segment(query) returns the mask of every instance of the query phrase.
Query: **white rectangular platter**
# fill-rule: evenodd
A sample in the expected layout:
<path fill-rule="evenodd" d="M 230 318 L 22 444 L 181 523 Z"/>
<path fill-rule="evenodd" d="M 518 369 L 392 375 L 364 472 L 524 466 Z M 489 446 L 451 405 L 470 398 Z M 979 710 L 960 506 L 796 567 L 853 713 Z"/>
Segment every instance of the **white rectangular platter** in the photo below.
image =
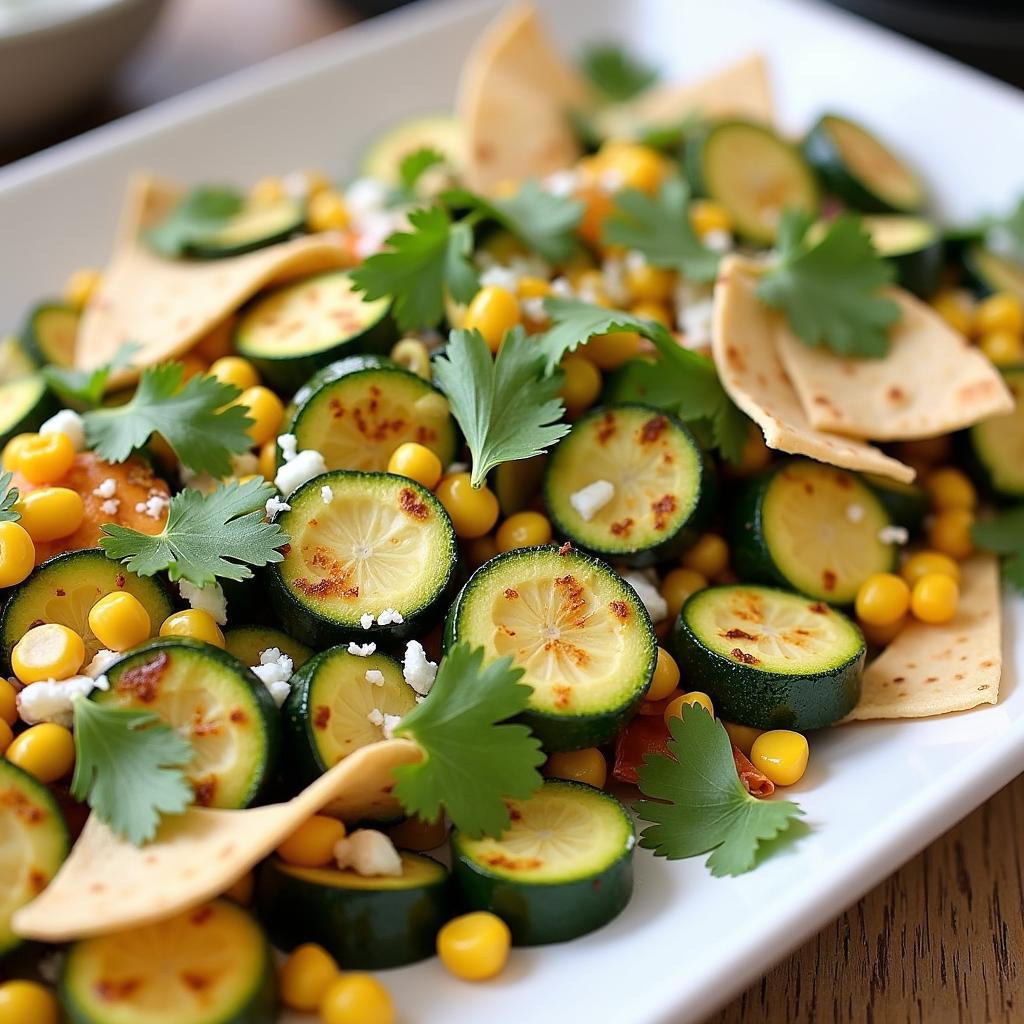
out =
<path fill-rule="evenodd" d="M 404 1022 L 564 1024 L 567 1019 L 640 1024 L 699 1021 L 1024 768 L 1024 602 L 1007 597 L 1003 694 L 997 706 L 933 720 L 855 725 L 812 737 L 812 767 L 792 795 L 802 803 L 814 832 L 789 851 L 738 879 L 712 879 L 699 859 L 669 864 L 638 850 L 636 897 L 618 921 L 568 945 L 516 951 L 509 969 L 495 982 L 475 987 L 452 979 L 433 961 L 385 973 Z M 99 263 L 107 253 L 125 180 L 133 170 L 144 167 L 189 180 L 239 180 L 313 165 L 347 174 L 366 140 L 400 116 L 449 107 L 463 55 L 497 5 L 495 1 L 419 4 L 131 117 L 0 172 L 0 327 L 14 327 L 33 298 L 54 292 L 72 267 Z M 1006 206 L 1024 184 L 1024 95 L 848 16 L 803 0 L 549 0 L 544 6 L 554 34 L 569 52 L 590 40 L 618 39 L 662 66 L 669 77 L 694 77 L 754 48 L 769 55 L 783 125 L 797 133 L 825 108 L 860 117 L 914 158 L 934 187 L 942 212 L 956 218 Z"/>

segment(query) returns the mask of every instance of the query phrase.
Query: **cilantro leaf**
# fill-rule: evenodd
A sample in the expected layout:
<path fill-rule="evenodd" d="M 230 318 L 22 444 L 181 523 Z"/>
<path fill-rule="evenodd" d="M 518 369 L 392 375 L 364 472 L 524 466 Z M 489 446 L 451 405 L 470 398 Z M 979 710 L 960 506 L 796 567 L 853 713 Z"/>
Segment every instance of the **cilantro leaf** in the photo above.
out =
<path fill-rule="evenodd" d="M 857 216 L 845 213 L 833 219 L 818 242 L 807 240 L 813 217 L 804 211 L 788 210 L 783 214 L 778 240 L 779 258 L 763 275 L 756 292 L 759 299 L 768 305 L 783 310 L 795 334 L 809 347 L 823 345 L 842 356 L 881 357 L 889 351 L 888 329 L 901 318 L 899 304 L 877 292 L 893 280 L 894 270 L 877 252 Z"/>
<path fill-rule="evenodd" d="M 110 376 L 115 372 L 131 364 L 131 357 L 141 346 L 131 341 L 120 346 L 114 356 L 109 362 L 89 371 L 66 369 L 52 365 L 43 366 L 42 373 L 50 388 L 66 401 L 88 406 L 95 406 L 101 403 Z"/>
<path fill-rule="evenodd" d="M 251 566 L 262 566 L 283 559 L 279 548 L 290 540 L 278 524 L 266 522 L 264 516 L 266 501 L 277 492 L 263 480 L 251 480 L 244 483 L 222 484 L 207 495 L 193 488 L 183 490 L 171 498 L 165 528 L 153 536 L 115 524 L 104 524 L 100 544 L 108 558 L 122 562 L 136 575 L 147 576 L 166 570 L 173 581 L 184 579 L 201 587 L 213 582 L 217 576 L 236 581 L 252 578 Z"/>
<path fill-rule="evenodd" d="M 0 522 L 20 520 L 21 514 L 14 507 L 19 499 L 19 488 L 11 486 L 13 475 L 11 471 L 0 473 Z"/>
<path fill-rule="evenodd" d="M 244 199 L 235 189 L 221 186 L 203 186 L 187 194 L 170 212 L 165 218 L 145 233 L 145 239 L 150 248 L 162 255 L 174 258 L 184 256 L 193 245 L 220 229 L 244 208 Z"/>
<path fill-rule="evenodd" d="M 730 742 L 724 727 L 703 708 L 692 704 L 683 708 L 682 717 L 671 719 L 668 746 L 672 756 L 648 755 L 639 771 L 639 789 L 652 800 L 641 800 L 635 807 L 640 818 L 653 823 L 640 834 L 640 845 L 670 859 L 681 859 L 713 851 L 706 864 L 714 876 L 735 875 L 751 870 L 757 864 L 762 844 L 776 839 L 784 843 L 807 830 L 793 827 L 803 810 L 794 802 L 761 800 L 749 795 L 738 778 Z"/>
<path fill-rule="evenodd" d="M 533 341 L 518 326 L 507 334 L 495 359 L 478 331 L 452 330 L 445 352 L 434 362 L 434 372 L 468 444 L 472 457 L 472 485 L 481 486 L 491 468 L 503 462 L 525 459 L 542 453 L 570 430 L 561 420 L 564 410 L 559 394 L 560 378 L 545 375 L 541 354 Z"/>
<path fill-rule="evenodd" d="M 530 249 L 551 263 L 560 263 L 569 258 L 577 247 L 575 231 L 583 215 L 584 205 L 571 197 L 554 195 L 543 190 L 536 181 L 527 180 L 515 195 L 505 199 L 490 199 L 465 189 L 457 189 L 446 192 L 442 198 L 452 205 L 470 207 L 480 216 L 497 222 L 517 237 Z"/>
<path fill-rule="evenodd" d="M 414 195 L 416 186 L 420 178 L 428 169 L 448 163 L 444 154 L 430 147 L 422 147 L 407 154 L 401 159 L 398 170 L 399 178 L 403 191 L 408 195 Z"/>
<path fill-rule="evenodd" d="M 639 190 L 627 189 L 617 194 L 613 211 L 604 224 L 603 235 L 605 242 L 639 251 L 655 266 L 677 270 L 692 280 L 709 282 L 716 277 L 720 256 L 703 245 L 692 226 L 689 215 L 689 188 L 679 176 L 672 176 L 662 183 L 656 196 L 652 197 Z"/>
<path fill-rule="evenodd" d="M 240 394 L 240 390 L 209 375 L 193 376 L 182 386 L 183 366 L 179 363 L 166 363 L 144 369 L 133 398 L 124 405 L 87 411 L 84 415 L 87 442 L 100 457 L 110 462 L 123 462 L 156 432 L 165 438 L 183 464 L 196 472 L 207 472 L 216 477 L 226 476 L 231 470 L 231 454 L 250 450 L 252 443 L 247 431 L 253 422 L 246 414 L 245 406 L 231 405 Z"/>
<path fill-rule="evenodd" d="M 1004 556 L 1003 569 L 1006 579 L 1024 594 L 1024 505 L 1003 512 L 992 520 L 975 523 L 972 528 L 972 537 L 977 545 L 991 552 Z"/>
<path fill-rule="evenodd" d="M 584 52 L 581 62 L 581 70 L 602 97 L 613 102 L 628 100 L 649 88 L 659 77 L 658 71 L 650 66 L 639 61 L 617 43 L 594 45 Z"/>
<path fill-rule="evenodd" d="M 472 234 L 468 226 L 457 225 L 453 228 L 449 214 L 438 205 L 410 212 L 408 216 L 412 230 L 394 233 L 386 239 L 387 250 L 371 256 L 351 273 L 354 285 L 370 300 L 388 297 L 392 299 L 395 318 L 402 331 L 435 327 L 443 317 L 446 288 L 458 302 L 469 302 L 479 285 L 476 273 L 468 258 L 472 248 Z"/>
<path fill-rule="evenodd" d="M 181 768 L 195 756 L 191 744 L 151 712 L 104 706 L 80 696 L 74 703 L 74 736 L 76 757 L 70 793 L 77 799 L 86 803 L 115 833 L 140 846 L 153 838 L 164 814 L 180 814 L 194 801 L 194 793 Z"/>
<path fill-rule="evenodd" d="M 430 696 L 405 716 L 394 732 L 419 744 L 425 757 L 418 763 L 395 768 L 395 793 L 406 812 L 434 821 L 443 807 L 456 826 L 474 839 L 482 835 L 499 836 L 511 824 L 505 798 L 527 798 L 543 784 L 537 769 L 545 760 L 539 742 L 525 725 L 505 722 L 526 708 L 532 689 L 518 681 L 524 673 L 506 656 L 483 666 L 484 650 L 459 643 L 442 658 Z"/>

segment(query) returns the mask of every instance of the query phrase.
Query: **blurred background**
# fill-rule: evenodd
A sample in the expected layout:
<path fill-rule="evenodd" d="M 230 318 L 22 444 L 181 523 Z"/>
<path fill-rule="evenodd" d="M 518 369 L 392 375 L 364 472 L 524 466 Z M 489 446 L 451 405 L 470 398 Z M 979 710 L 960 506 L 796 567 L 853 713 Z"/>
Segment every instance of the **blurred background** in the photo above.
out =
<path fill-rule="evenodd" d="M 0 165 L 88 129 L 400 5 L 389 0 L 0 0 Z M 1024 88 L 1024 0 L 834 0 L 838 4 Z"/>

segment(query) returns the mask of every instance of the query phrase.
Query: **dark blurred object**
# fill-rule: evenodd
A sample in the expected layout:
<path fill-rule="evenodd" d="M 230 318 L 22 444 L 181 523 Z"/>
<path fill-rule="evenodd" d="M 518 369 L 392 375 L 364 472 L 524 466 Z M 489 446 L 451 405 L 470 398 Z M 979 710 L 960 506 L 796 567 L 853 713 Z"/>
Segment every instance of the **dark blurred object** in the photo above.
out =
<path fill-rule="evenodd" d="M 339 0 L 339 4 L 359 18 L 366 18 L 378 15 L 405 5 L 413 0 Z"/>
<path fill-rule="evenodd" d="M 1024 85 L 1024 0 L 829 0 L 835 4 L 903 34 L 1020 87 Z"/>

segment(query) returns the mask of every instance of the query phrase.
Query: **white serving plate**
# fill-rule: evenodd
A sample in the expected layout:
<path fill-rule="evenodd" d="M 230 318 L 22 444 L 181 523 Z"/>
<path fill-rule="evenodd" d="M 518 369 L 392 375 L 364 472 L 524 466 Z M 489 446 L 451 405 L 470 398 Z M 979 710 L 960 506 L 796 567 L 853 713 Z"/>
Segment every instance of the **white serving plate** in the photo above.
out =
<path fill-rule="evenodd" d="M 566 1019 L 639 1024 L 696 1021 L 711 1012 L 1024 769 L 1024 601 L 1007 597 L 1004 680 L 999 705 L 940 719 L 847 726 L 812 738 L 812 768 L 791 794 L 803 804 L 814 832 L 790 850 L 738 879 L 713 879 L 698 859 L 671 864 L 638 850 L 636 896 L 618 921 L 591 935 L 565 945 L 516 951 L 502 978 L 478 987 L 453 980 L 435 961 L 384 973 L 405 1022 L 565 1024 Z M 56 291 L 72 267 L 100 263 L 107 250 L 125 180 L 139 166 L 194 180 L 240 180 L 311 165 L 346 172 L 367 138 L 399 116 L 449 106 L 463 54 L 498 2 L 419 4 L 168 102 L 0 171 L 0 230 L 5 256 L 0 277 L 0 326 L 15 326 L 34 298 Z M 617 38 L 663 65 L 670 76 L 695 76 L 755 47 L 769 54 L 783 124 L 797 132 L 825 107 L 859 116 L 918 160 L 938 195 L 943 212 L 956 218 L 1007 205 L 1024 184 L 1024 97 L 1003 85 L 840 12 L 799 0 L 542 0 L 554 32 L 569 51 L 592 39 Z"/>

